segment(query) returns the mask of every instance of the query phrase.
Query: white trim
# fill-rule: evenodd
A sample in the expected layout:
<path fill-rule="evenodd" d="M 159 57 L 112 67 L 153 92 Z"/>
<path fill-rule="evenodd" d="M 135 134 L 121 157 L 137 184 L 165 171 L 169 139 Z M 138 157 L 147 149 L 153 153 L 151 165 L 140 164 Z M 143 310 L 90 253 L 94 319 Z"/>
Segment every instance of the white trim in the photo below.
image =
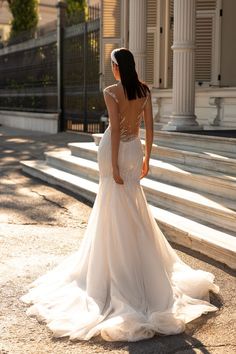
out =
<path fill-rule="evenodd" d="M 158 52 L 159 58 L 159 65 L 158 69 L 159 69 L 158 75 L 157 88 L 164 88 L 165 67 L 166 63 L 165 48 L 166 37 L 165 30 L 165 21 L 166 9 L 166 5 L 163 1 L 158 1 L 158 9 L 157 13 L 158 15 L 157 28 L 158 44 L 159 48 Z M 160 30 L 162 26 L 163 30 L 161 35 Z M 162 80 L 161 84 L 160 82 L 160 77 Z"/>
<path fill-rule="evenodd" d="M 157 1 L 157 8 L 156 15 L 157 13 L 156 26 L 156 34 L 155 43 L 156 47 L 154 47 L 154 87 L 156 88 L 160 88 L 160 81 L 159 83 L 160 77 L 160 54 L 160 35 L 161 17 L 161 13 L 160 9 L 161 9 L 160 1 L 158 0 Z"/>
<path fill-rule="evenodd" d="M 169 45 L 170 27 L 170 12 L 169 14 L 170 6 L 170 0 L 166 0 L 165 4 L 166 6 L 165 7 L 164 26 L 164 72 L 163 85 L 166 89 L 168 86 L 168 78 L 169 56 Z"/>
<path fill-rule="evenodd" d="M 154 58 L 153 62 L 154 68 L 154 73 L 153 86 L 155 87 L 159 87 L 160 83 L 159 84 L 160 72 L 160 55 L 159 50 L 160 36 L 157 25 L 156 28 L 154 35 Z"/>
<path fill-rule="evenodd" d="M 221 68 L 221 34 L 222 22 L 222 18 L 220 15 L 220 11 L 222 8 L 222 0 L 217 0 L 216 5 L 216 15 L 213 24 L 214 24 L 213 39 L 213 54 L 211 80 L 211 85 L 215 86 L 219 86 L 220 85 L 220 81 L 218 79 L 218 75 L 220 74 Z"/>

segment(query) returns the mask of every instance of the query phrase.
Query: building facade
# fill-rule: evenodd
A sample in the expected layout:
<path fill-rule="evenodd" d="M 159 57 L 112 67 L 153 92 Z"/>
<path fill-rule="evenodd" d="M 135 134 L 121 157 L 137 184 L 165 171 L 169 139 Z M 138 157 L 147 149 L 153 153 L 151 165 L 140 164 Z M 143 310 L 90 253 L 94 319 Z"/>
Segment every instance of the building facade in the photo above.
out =
<path fill-rule="evenodd" d="M 130 48 L 134 54 L 139 76 L 149 84 L 152 89 L 154 114 L 157 128 L 165 130 L 236 129 L 236 42 L 235 38 L 236 28 L 235 16 L 236 12 L 236 0 L 230 0 L 101 0 L 101 88 L 114 82 L 110 67 L 110 53 L 113 48 L 122 46 Z"/>
<path fill-rule="evenodd" d="M 11 16 L 10 11 L 9 11 L 7 2 L 2 2 L 4 3 L 0 3 L 0 41 L 5 41 L 9 37 L 10 29 Z"/>

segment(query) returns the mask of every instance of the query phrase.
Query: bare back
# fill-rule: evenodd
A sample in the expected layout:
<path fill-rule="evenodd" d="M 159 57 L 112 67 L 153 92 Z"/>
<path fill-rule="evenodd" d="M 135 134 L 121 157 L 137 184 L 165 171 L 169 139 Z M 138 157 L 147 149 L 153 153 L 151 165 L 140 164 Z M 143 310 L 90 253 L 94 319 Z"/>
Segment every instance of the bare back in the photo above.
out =
<path fill-rule="evenodd" d="M 137 137 L 139 133 L 139 129 L 142 119 L 143 115 L 143 111 L 146 104 L 150 96 L 149 92 L 147 96 L 139 98 L 132 100 L 128 100 L 124 93 L 124 91 L 121 83 L 120 83 L 109 86 L 104 89 L 104 95 L 109 95 L 113 98 L 114 102 L 118 107 L 118 111 L 120 124 L 120 141 L 128 141 L 132 140 Z"/>

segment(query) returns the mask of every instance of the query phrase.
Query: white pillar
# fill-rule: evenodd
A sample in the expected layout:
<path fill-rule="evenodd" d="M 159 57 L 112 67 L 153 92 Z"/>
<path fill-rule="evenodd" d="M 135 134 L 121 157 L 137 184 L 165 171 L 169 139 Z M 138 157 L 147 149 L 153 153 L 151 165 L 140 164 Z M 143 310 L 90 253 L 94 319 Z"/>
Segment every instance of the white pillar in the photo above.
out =
<path fill-rule="evenodd" d="M 140 79 L 145 80 L 146 56 L 146 0 L 130 0 L 129 5 L 129 48 L 133 54 L 135 59 L 136 65 L 136 69 Z"/>
<path fill-rule="evenodd" d="M 174 42 L 172 47 L 173 51 L 173 97 L 172 101 L 173 105 L 173 109 L 170 121 L 164 126 L 164 130 L 172 130 L 176 131 L 187 130 L 197 130 L 201 129 L 196 120 L 195 111 L 195 15 L 196 17 L 195 8 L 195 0 L 174 0 Z"/>

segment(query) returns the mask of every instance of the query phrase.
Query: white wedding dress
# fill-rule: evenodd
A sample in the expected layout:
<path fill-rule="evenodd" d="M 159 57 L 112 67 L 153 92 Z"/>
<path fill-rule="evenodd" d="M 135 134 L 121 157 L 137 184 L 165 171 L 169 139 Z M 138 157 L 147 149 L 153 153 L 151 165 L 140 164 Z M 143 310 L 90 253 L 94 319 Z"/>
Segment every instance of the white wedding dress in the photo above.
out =
<path fill-rule="evenodd" d="M 219 310 L 209 300 L 209 291 L 219 292 L 219 287 L 214 283 L 214 274 L 199 269 L 195 270 L 183 262 L 168 242 L 159 228 L 148 205 L 139 179 L 142 167 L 143 151 L 138 131 L 143 109 L 148 99 L 140 98 L 132 105 L 128 105 L 118 83 L 106 89 L 104 93 L 111 96 L 121 112 L 121 136 L 118 161 L 121 175 L 124 180 L 124 185 L 118 184 L 113 180 L 111 161 L 111 132 L 110 125 L 106 130 L 98 147 L 99 181 L 99 188 L 80 249 L 68 256 L 57 266 L 31 283 L 26 294 L 19 299 L 30 305 L 26 312 L 28 316 L 36 317 L 40 321 L 44 321 L 54 337 L 68 336 L 70 340 L 87 340 L 99 334 L 107 341 L 135 341 L 151 337 L 157 334 L 171 335 L 183 332 L 187 323 L 207 312 Z"/>

